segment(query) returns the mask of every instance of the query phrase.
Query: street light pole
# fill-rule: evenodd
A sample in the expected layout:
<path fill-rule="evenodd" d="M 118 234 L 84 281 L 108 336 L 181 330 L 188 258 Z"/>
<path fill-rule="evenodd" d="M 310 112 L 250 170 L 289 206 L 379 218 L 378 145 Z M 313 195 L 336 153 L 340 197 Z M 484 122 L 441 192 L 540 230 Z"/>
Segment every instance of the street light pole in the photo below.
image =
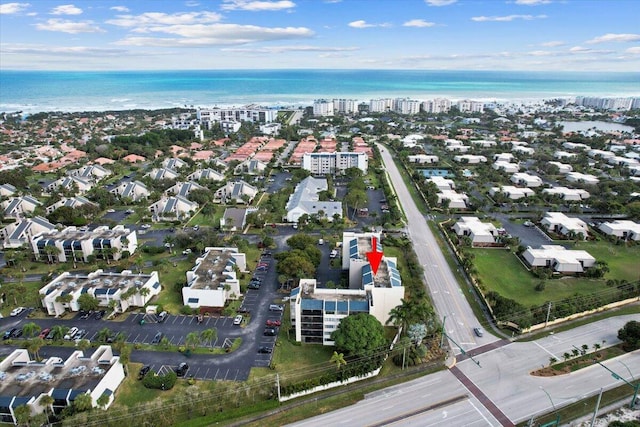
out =
<path fill-rule="evenodd" d="M 554 403 L 549 393 L 541 386 L 538 387 L 546 394 L 550 401 L 553 409 L 556 414 L 556 420 L 542 425 L 541 427 L 559 426 L 560 424 L 560 416 L 558 413 Z"/>
<path fill-rule="evenodd" d="M 634 393 L 631 401 L 629 406 L 632 410 L 635 406 L 637 395 L 638 395 L 638 391 L 640 387 L 640 383 L 634 385 L 609 368 L 604 365 L 598 361 L 594 359 L 594 361 L 611 373 L 612 377 L 618 380 L 622 381 L 634 389 Z M 630 374 L 632 372 L 629 370 Z M 624 363 L 622 364 L 627 366 Z M 632 377 L 633 379 L 633 374 Z"/>

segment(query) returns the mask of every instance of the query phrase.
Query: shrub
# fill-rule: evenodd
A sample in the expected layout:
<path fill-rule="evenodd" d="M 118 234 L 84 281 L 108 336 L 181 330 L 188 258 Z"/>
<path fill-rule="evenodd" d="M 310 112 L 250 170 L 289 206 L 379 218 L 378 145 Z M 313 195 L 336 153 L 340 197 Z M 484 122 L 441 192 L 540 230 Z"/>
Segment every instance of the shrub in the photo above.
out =
<path fill-rule="evenodd" d="M 148 388 L 155 389 L 165 390 L 169 390 L 173 388 L 177 380 L 177 374 L 172 370 L 163 375 L 158 375 L 152 372 L 147 373 L 143 379 L 143 385 Z"/>
<path fill-rule="evenodd" d="M 193 314 L 193 310 L 190 306 L 186 305 L 184 305 L 180 310 L 181 314 L 187 315 L 191 315 Z"/>

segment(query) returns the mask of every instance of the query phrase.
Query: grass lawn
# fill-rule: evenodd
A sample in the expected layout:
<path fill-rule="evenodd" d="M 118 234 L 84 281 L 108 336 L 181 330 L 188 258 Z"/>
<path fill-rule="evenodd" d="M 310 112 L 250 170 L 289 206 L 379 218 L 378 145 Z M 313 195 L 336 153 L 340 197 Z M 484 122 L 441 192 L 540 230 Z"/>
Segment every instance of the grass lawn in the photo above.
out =
<path fill-rule="evenodd" d="M 212 215 L 205 215 L 200 211 L 193 217 L 188 221 L 187 225 L 191 226 L 195 225 L 212 227 L 214 228 L 218 228 L 220 224 L 220 219 L 224 212 L 225 206 L 215 206 L 215 213 Z"/>
<path fill-rule="evenodd" d="M 516 300 L 526 306 L 539 305 L 543 304 L 547 301 L 556 301 L 570 297 L 575 294 L 587 294 L 596 293 L 606 287 L 606 279 L 624 279 L 630 281 L 638 280 L 637 261 L 640 257 L 640 245 L 627 248 L 613 245 L 605 241 L 581 242 L 575 245 L 576 249 L 586 250 L 598 260 L 603 260 L 607 262 L 611 271 L 605 275 L 605 279 L 590 279 L 582 277 L 567 277 L 546 281 L 546 288 L 542 291 L 536 291 L 535 286 L 542 281 L 529 273 L 513 253 L 506 250 L 488 249 L 473 249 L 475 257 L 474 263 L 477 269 L 483 285 L 487 291 L 495 291 L 504 297 Z"/>
<path fill-rule="evenodd" d="M 478 271 L 483 284 L 487 291 L 497 291 L 501 296 L 515 300 L 526 306 L 540 305 L 548 301 L 557 301 L 571 296 L 576 293 L 583 294 L 589 294 L 601 290 L 605 285 L 605 281 L 601 279 L 574 278 L 570 277 L 546 281 L 546 288 L 542 291 L 536 291 L 535 287 L 541 280 L 535 277 L 527 271 L 514 254 L 506 250 L 484 249 L 473 250 L 475 257 L 474 263 Z"/>

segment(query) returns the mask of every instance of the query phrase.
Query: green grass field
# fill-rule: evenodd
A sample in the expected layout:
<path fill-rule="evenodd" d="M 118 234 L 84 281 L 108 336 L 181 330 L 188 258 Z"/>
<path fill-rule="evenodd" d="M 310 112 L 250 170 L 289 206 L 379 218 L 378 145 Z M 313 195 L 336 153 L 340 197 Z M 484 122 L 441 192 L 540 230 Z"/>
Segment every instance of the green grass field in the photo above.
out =
<path fill-rule="evenodd" d="M 474 262 L 483 285 L 487 291 L 495 291 L 507 298 L 513 299 L 526 306 L 539 305 L 543 304 L 547 301 L 557 301 L 575 294 L 591 294 L 606 288 L 606 280 L 615 279 L 633 281 L 638 280 L 637 260 L 640 259 L 640 246 L 628 247 L 616 246 L 604 241 L 580 242 L 574 247 L 587 251 L 598 260 L 603 260 L 607 262 L 611 271 L 605 275 L 605 279 L 591 279 L 579 277 L 566 277 L 547 281 L 544 291 L 536 291 L 535 286 L 542 281 L 529 273 L 513 253 L 506 250 L 488 249 L 473 249 L 475 257 Z"/>

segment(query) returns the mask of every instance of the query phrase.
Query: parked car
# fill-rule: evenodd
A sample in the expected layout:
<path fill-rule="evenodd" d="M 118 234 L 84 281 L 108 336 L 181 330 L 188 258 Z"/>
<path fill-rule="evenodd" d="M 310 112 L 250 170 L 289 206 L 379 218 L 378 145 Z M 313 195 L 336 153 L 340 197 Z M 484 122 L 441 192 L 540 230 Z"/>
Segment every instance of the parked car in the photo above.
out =
<path fill-rule="evenodd" d="M 22 336 L 23 335 L 23 331 L 22 328 L 15 328 L 11 336 L 13 338 L 18 338 Z"/>
<path fill-rule="evenodd" d="M 249 289 L 259 290 L 260 288 L 260 283 L 254 282 L 250 282 L 248 286 L 248 290 Z"/>
<path fill-rule="evenodd" d="M 186 248 L 188 249 L 183 250 L 182 254 L 185 255 L 191 254 L 192 250 L 190 248 Z"/>
<path fill-rule="evenodd" d="M 233 321 L 234 326 L 235 325 L 241 325 L 241 324 L 243 320 L 243 316 L 241 315 L 236 315 Z"/>
<path fill-rule="evenodd" d="M 189 368 L 188 364 L 184 362 L 182 362 L 176 369 L 175 371 L 177 376 L 180 377 L 184 377 Z"/>
<path fill-rule="evenodd" d="M 69 340 L 73 339 L 79 330 L 77 327 L 72 327 L 67 333 L 64 337 L 65 340 Z"/>
<path fill-rule="evenodd" d="M 151 367 L 147 365 L 142 367 L 138 375 L 138 380 L 139 380 L 143 379 L 146 374 L 150 371 Z"/>
<path fill-rule="evenodd" d="M 268 336 L 276 336 L 277 334 L 277 329 L 273 328 L 266 328 L 263 333 L 263 335 Z"/>
<path fill-rule="evenodd" d="M 163 333 L 159 331 L 160 332 L 157 332 L 153 339 L 151 343 L 154 344 L 159 344 L 162 339 L 163 335 Z"/>
<path fill-rule="evenodd" d="M 102 318 L 106 313 L 106 311 L 104 310 L 99 310 L 101 311 L 97 311 L 94 316 L 95 319 L 98 320 L 102 319 Z"/>
<path fill-rule="evenodd" d="M 81 340 L 86 334 L 87 333 L 85 329 L 81 329 L 75 334 L 74 339 L 77 341 Z"/>
<path fill-rule="evenodd" d="M 332 258 L 332 259 L 337 257 L 338 253 L 338 251 L 334 249 L 330 253 L 330 258 Z"/>
<path fill-rule="evenodd" d="M 53 340 L 55 334 L 53 329 L 51 329 L 48 333 L 45 338 L 47 340 Z"/>
<path fill-rule="evenodd" d="M 478 327 L 474 328 L 473 329 L 473 330 L 476 336 L 481 337 L 483 336 L 483 332 L 482 328 Z"/>
<path fill-rule="evenodd" d="M 39 338 L 44 339 L 46 338 L 51 331 L 51 328 L 46 328 L 42 330 L 39 335 Z"/>
<path fill-rule="evenodd" d="M 166 319 L 168 316 L 168 315 L 167 311 L 163 311 L 158 315 L 157 320 L 159 323 L 163 323 Z"/>
<path fill-rule="evenodd" d="M 88 319 L 93 313 L 92 311 L 86 311 L 82 310 L 81 309 L 80 314 L 78 317 L 79 319 L 84 320 Z"/>
<path fill-rule="evenodd" d="M 266 319 L 266 326 L 271 327 L 277 327 L 281 326 L 281 321 L 279 320 L 268 319 L 267 321 Z"/>
<path fill-rule="evenodd" d="M 3 340 L 7 340 L 11 338 L 17 329 L 16 328 L 12 328 L 12 329 L 5 331 L 4 335 L 3 336 Z"/>
<path fill-rule="evenodd" d="M 259 266 L 255 269 L 258 271 L 265 271 L 267 270 L 267 266 L 261 265 L 263 266 Z"/>
<path fill-rule="evenodd" d="M 10 316 L 14 317 L 19 315 L 27 309 L 24 307 L 16 307 L 11 311 Z"/>
<path fill-rule="evenodd" d="M 274 304 L 270 304 L 269 309 L 271 311 L 275 311 L 280 312 L 284 311 L 284 307 L 282 305 Z"/>
<path fill-rule="evenodd" d="M 258 348 L 258 353 L 267 354 L 272 353 L 272 347 L 262 346 Z"/>

